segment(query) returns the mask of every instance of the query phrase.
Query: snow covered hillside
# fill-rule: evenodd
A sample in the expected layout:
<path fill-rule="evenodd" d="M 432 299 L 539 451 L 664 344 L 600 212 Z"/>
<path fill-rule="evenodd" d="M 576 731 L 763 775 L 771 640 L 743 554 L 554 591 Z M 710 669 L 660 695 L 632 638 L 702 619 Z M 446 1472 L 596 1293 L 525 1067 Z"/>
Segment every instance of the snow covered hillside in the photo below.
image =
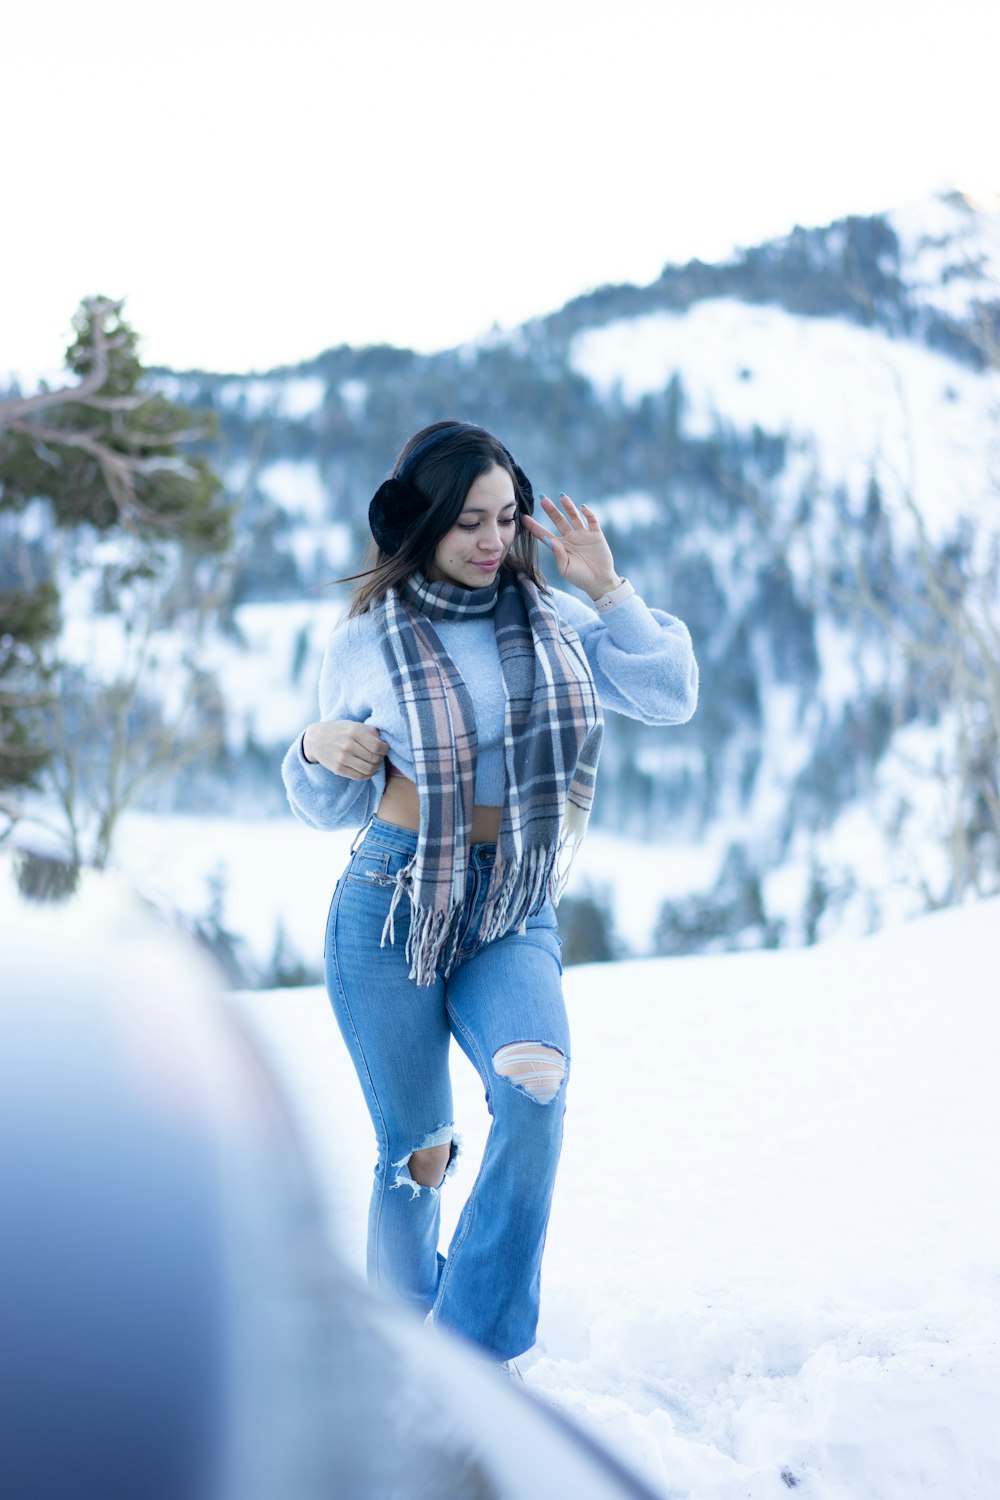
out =
<path fill-rule="evenodd" d="M 750 433 L 754 428 L 786 434 L 798 464 L 814 468 L 824 481 L 859 496 L 874 479 L 894 510 L 904 494 L 916 503 L 934 535 L 946 534 L 958 515 L 980 514 L 995 496 L 996 458 L 1000 453 L 995 419 L 1000 409 L 1000 373 L 963 369 L 950 357 L 875 329 L 859 328 L 832 318 L 802 318 L 777 307 L 749 304 L 733 299 L 708 299 L 681 313 L 660 312 L 616 321 L 580 334 L 571 345 L 571 365 L 599 391 L 633 405 L 680 379 L 685 395 L 682 423 L 691 436 L 708 438 L 720 427 Z"/>
<path fill-rule="evenodd" d="M 547 1250 L 540 1343 L 524 1363 L 528 1384 L 628 1456 L 670 1500 L 775 1500 L 792 1488 L 816 1500 L 994 1500 L 1000 1489 L 995 1399 L 1000 1368 L 1000 1229 L 995 1158 L 1000 1102 L 995 1080 L 998 1034 L 995 970 L 1000 904 L 994 900 L 921 919 L 893 933 L 797 950 L 579 967 L 565 977 L 574 1041 L 566 1143 Z M 236 999 L 274 1062 L 304 1131 L 325 1194 L 332 1234 L 352 1264 L 361 1264 L 374 1136 L 322 990 L 245 993 Z M 488 1122 L 478 1078 L 455 1050 L 456 1119 L 466 1152 L 444 1198 L 449 1233 L 476 1167 Z"/>
<path fill-rule="evenodd" d="M 630 955 L 792 945 L 867 931 L 1000 886 L 1000 689 L 991 642 L 1000 628 L 1000 209 L 951 192 L 883 214 L 802 230 L 714 265 L 669 266 L 647 287 L 602 287 L 544 318 L 465 347 L 424 355 L 393 347 L 335 348 L 301 366 L 248 376 L 158 370 L 151 379 L 170 395 L 215 412 L 221 435 L 214 453 L 236 511 L 236 543 L 215 628 L 191 637 L 158 630 L 142 679 L 152 699 L 173 712 L 195 656 L 205 710 L 197 731 L 210 746 L 145 795 L 139 814 L 123 822 L 117 855 L 136 876 L 187 839 L 186 885 L 156 869 L 178 905 L 252 955 L 244 981 L 280 973 L 267 959 L 279 947 L 285 972 L 315 970 L 318 928 L 298 920 L 305 905 L 276 897 L 266 911 L 234 894 L 247 878 L 230 864 L 232 848 L 292 848 L 295 835 L 260 825 L 289 818 L 276 770 L 283 750 L 314 716 L 322 647 L 350 592 L 329 583 L 362 563 L 368 503 L 403 440 L 423 423 L 454 415 L 481 421 L 504 436 L 538 489 L 591 502 L 612 542 L 617 565 L 648 600 L 688 622 L 701 667 L 701 706 L 690 724 L 659 731 L 610 714 L 594 811 L 596 837 L 569 895 L 598 904 Z M 130 645 L 113 584 L 116 547 L 87 540 L 62 562 L 66 658 L 92 681 L 120 675 Z M 330 843 L 315 834 L 302 863 L 329 874 L 341 859 Z M 46 519 L 34 509 L 18 519 L 25 545 L 44 551 Z M 271 886 L 297 892 L 301 882 L 283 874 Z"/>

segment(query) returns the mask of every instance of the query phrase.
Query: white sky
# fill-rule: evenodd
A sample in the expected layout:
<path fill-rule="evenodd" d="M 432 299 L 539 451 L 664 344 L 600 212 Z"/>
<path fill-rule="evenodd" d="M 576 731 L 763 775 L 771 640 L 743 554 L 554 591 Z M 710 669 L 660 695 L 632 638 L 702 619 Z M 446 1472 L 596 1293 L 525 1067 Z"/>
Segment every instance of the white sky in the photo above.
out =
<path fill-rule="evenodd" d="M 237 371 L 295 362 L 341 342 L 445 347 L 556 306 L 601 282 L 653 279 L 667 260 L 712 259 L 790 228 L 887 208 L 947 185 L 1000 188 L 995 68 L 1000 49 L 998 0 L 689 0 L 684 3 L 432 0 L 378 0 L 359 6 L 336 0 L 179 0 L 157 7 L 124 0 L 54 0 L 5 15 L 0 41 L 3 224 L 0 236 L 0 375 L 58 367 L 73 310 L 86 292 L 124 296 L 148 361 Z"/>

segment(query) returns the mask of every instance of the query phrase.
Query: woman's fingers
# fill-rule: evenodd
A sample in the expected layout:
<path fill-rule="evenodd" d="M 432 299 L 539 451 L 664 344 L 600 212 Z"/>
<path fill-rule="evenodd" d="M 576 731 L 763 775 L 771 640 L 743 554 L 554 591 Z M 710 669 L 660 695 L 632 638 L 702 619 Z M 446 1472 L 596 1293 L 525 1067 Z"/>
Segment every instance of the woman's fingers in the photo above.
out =
<path fill-rule="evenodd" d="M 339 773 L 351 779 L 370 779 L 378 769 L 378 764 L 371 764 L 352 757 L 345 757 L 342 764 L 342 768 Z"/>
<path fill-rule="evenodd" d="M 382 759 L 387 752 L 389 747 L 386 741 L 379 735 L 378 731 L 359 725 L 356 729 L 355 736 L 360 751 L 377 761 Z"/>
<path fill-rule="evenodd" d="M 572 522 L 549 497 L 542 495 L 540 499 L 550 519 L 557 528 L 560 534 L 567 534 L 574 529 Z"/>
<path fill-rule="evenodd" d="M 548 497 L 543 495 L 540 499 L 548 514 L 563 535 L 576 530 L 600 529 L 597 519 L 590 507 L 584 505 L 578 508 L 569 496 L 562 492 L 559 498 L 562 510 Z"/>
<path fill-rule="evenodd" d="M 350 779 L 370 779 L 383 762 L 390 746 L 375 731 L 354 721 L 321 721 L 310 727 L 307 751 L 311 759 L 316 759 L 329 770 Z"/>
<path fill-rule="evenodd" d="M 535 539 L 552 549 L 554 539 L 533 517 L 522 517 L 522 524 Z"/>
<path fill-rule="evenodd" d="M 585 590 L 595 574 L 603 575 L 611 569 L 611 560 L 607 542 L 597 518 L 590 506 L 577 507 L 570 497 L 563 492 L 558 505 L 545 495 L 538 496 L 547 516 L 556 529 L 556 535 L 549 534 L 532 518 L 525 518 L 525 524 L 533 536 L 551 549 L 561 575 Z"/>
<path fill-rule="evenodd" d="M 354 726 L 348 737 L 348 742 L 344 749 L 344 763 L 351 768 L 352 772 L 361 778 L 367 778 L 374 774 L 382 763 L 388 751 L 388 744 L 374 731 L 362 726 Z"/>
<path fill-rule="evenodd" d="M 573 526 L 577 529 L 585 528 L 585 522 L 579 510 L 569 496 L 563 493 L 559 498 L 562 505 Z"/>

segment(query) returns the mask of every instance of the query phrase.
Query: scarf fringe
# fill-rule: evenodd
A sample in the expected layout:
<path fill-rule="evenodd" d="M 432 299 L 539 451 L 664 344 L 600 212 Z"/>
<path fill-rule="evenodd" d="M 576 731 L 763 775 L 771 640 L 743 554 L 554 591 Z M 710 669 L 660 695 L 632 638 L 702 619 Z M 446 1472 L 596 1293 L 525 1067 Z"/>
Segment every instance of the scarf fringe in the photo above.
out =
<path fill-rule="evenodd" d="M 419 985 L 430 985 L 434 983 L 439 967 L 446 978 L 454 962 L 455 951 L 460 933 L 457 927 L 462 905 L 448 909 L 411 908 L 411 918 L 405 953 L 410 965 L 409 977 Z"/>
<path fill-rule="evenodd" d="M 383 926 L 380 947 L 395 945 L 395 918 L 397 906 L 404 895 L 410 898 L 410 924 L 404 954 L 410 966 L 409 977 L 419 985 L 429 985 L 434 982 L 439 966 L 445 976 L 454 964 L 455 952 L 460 933 L 458 921 L 464 902 L 453 902 L 449 908 L 437 909 L 417 906 L 413 900 L 413 877 L 415 860 L 411 860 L 397 875 L 388 913 Z"/>
<path fill-rule="evenodd" d="M 572 864 L 587 829 L 588 811 L 568 801 L 564 814 L 559 842 L 554 848 L 535 847 L 529 850 L 526 859 L 506 866 L 495 889 L 484 906 L 478 936 L 481 943 L 493 941 L 517 927 L 522 933 L 527 919 L 539 911 L 548 897 L 557 906 L 566 886 Z M 395 911 L 404 894 L 410 898 L 410 925 L 404 954 L 410 966 L 409 977 L 419 985 L 433 985 L 439 971 L 447 979 L 454 965 L 461 933 L 459 919 L 465 902 L 456 902 L 442 909 L 415 906 L 412 897 L 414 860 L 398 873 L 390 906 L 383 928 L 380 946 L 395 945 Z"/>
<path fill-rule="evenodd" d="M 567 886 L 572 866 L 581 845 L 586 835 L 589 823 L 589 809 L 568 799 L 564 811 L 559 845 L 551 880 L 550 893 L 553 905 L 557 906 Z"/>

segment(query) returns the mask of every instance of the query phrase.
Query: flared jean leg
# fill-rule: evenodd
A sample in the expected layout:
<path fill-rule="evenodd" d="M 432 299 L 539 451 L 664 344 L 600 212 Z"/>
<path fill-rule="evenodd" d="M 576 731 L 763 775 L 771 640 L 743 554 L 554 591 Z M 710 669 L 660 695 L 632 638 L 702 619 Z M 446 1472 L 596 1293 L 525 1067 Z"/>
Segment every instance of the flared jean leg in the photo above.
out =
<path fill-rule="evenodd" d="M 540 1270 L 562 1140 L 569 1061 L 569 1034 L 561 988 L 561 969 L 554 920 L 549 907 L 524 934 L 513 934 L 484 946 L 454 972 L 447 985 L 448 1012 L 456 1038 L 481 1075 L 492 1120 L 480 1170 L 453 1236 L 434 1308 L 434 1321 L 455 1330 L 501 1359 L 513 1358 L 534 1344 L 539 1311 Z M 497 1054 L 514 1043 L 541 1043 L 555 1062 L 561 1058 L 562 1077 L 555 1092 L 543 1102 L 497 1071 Z"/>
<path fill-rule="evenodd" d="M 420 988 L 410 981 L 402 944 L 378 946 L 388 902 L 383 889 L 344 879 L 339 885 L 330 912 L 326 956 L 327 987 L 334 1012 L 358 1075 L 375 1132 L 378 1151 L 368 1215 L 367 1267 L 369 1278 L 425 1313 L 435 1301 L 441 1265 L 438 1249 L 440 1226 L 440 1188 L 419 1185 L 411 1177 L 407 1163 L 412 1151 L 452 1141 L 452 1160 L 456 1150 L 448 1060 L 451 1036 L 447 1021 L 443 984 Z"/>

